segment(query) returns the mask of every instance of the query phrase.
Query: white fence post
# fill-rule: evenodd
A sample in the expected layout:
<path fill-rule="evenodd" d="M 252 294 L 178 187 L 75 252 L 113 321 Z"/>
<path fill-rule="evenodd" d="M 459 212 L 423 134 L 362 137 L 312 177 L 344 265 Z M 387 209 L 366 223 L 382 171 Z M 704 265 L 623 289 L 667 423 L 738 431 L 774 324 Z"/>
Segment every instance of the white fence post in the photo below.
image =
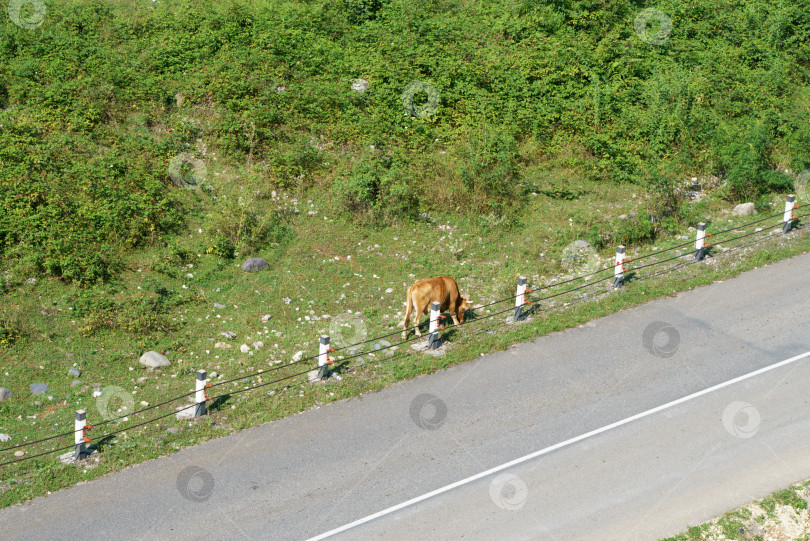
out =
<path fill-rule="evenodd" d="M 695 246 L 696 247 L 695 258 L 697 261 L 701 261 L 705 256 L 705 244 L 704 244 L 706 224 L 702 222 L 698 224 L 697 231 L 696 241 Z"/>
<path fill-rule="evenodd" d="M 783 226 L 782 230 L 785 234 L 789 232 L 792 228 L 792 223 L 793 219 L 792 212 L 795 202 L 795 195 L 792 194 L 787 196 L 784 215 L 783 222 Z"/>
<path fill-rule="evenodd" d="M 206 405 L 205 386 L 207 382 L 207 371 L 203 369 L 196 371 L 196 386 L 195 403 L 194 417 L 199 417 L 207 414 Z"/>
<path fill-rule="evenodd" d="M 622 285 L 623 281 L 623 277 L 624 269 L 623 264 L 625 257 L 625 245 L 621 245 L 617 247 L 615 268 L 614 275 L 614 289 L 618 289 Z"/>
<path fill-rule="evenodd" d="M 318 363 L 319 367 L 318 376 L 319 379 L 325 379 L 329 377 L 329 372 L 328 367 L 329 361 L 328 354 L 329 350 L 330 338 L 328 335 L 321 335 L 319 342 L 319 350 Z"/>
<path fill-rule="evenodd" d="M 74 460 L 80 460 L 87 454 L 84 439 L 85 435 L 84 431 L 86 424 L 86 410 L 81 410 L 75 411 L 75 423 L 74 427 L 75 431 L 74 435 L 75 449 Z"/>
<path fill-rule="evenodd" d="M 438 322 L 440 314 L 440 303 L 436 302 L 431 303 L 430 321 L 428 343 L 429 349 L 435 349 L 441 346 L 441 342 L 438 331 L 439 327 Z"/>
<path fill-rule="evenodd" d="M 515 301 L 514 321 L 516 322 L 524 320 L 529 314 L 524 313 L 525 295 L 527 279 L 523 276 L 519 276 Z"/>

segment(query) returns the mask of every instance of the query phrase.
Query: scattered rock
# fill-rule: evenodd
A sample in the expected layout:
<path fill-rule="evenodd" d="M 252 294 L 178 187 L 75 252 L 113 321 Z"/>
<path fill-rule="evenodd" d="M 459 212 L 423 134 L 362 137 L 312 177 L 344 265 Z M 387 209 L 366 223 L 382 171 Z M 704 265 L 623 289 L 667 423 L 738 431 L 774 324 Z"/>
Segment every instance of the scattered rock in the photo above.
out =
<path fill-rule="evenodd" d="M 222 309 L 226 308 L 226 306 L 219 303 L 214 303 L 214 308 L 218 309 Z"/>
<path fill-rule="evenodd" d="M 216 378 L 218 375 L 218 373 L 214 371 L 215 372 L 211 372 L 210 377 L 211 378 Z"/>
<path fill-rule="evenodd" d="M 13 392 L 9 389 L 4 387 L 0 387 L 0 402 L 2 402 L 6 400 L 11 398 L 13 396 Z"/>
<path fill-rule="evenodd" d="M 20 450 L 21 451 L 16 451 L 14 454 L 15 457 L 21 457 L 25 455 L 25 452 Z"/>
<path fill-rule="evenodd" d="M 282 299 L 285 304 L 290 304 L 291 302 L 291 298 L 287 297 L 283 297 L 283 299 Z"/>
<path fill-rule="evenodd" d="M 175 409 L 179 410 L 175 414 L 177 419 L 189 419 L 194 418 L 195 407 L 183 406 L 179 406 Z"/>
<path fill-rule="evenodd" d="M 248 345 L 244 344 L 243 343 L 240 347 L 240 351 L 243 353 L 247 353 L 250 351 L 250 347 Z"/>
<path fill-rule="evenodd" d="M 231 331 L 225 331 L 227 332 L 222 332 L 221 335 L 224 336 L 229 339 L 233 339 L 237 337 L 236 333 L 235 333 Z"/>
<path fill-rule="evenodd" d="M 224 342 L 217 342 L 214 346 L 215 348 L 220 349 L 226 349 L 231 348 L 231 345 Z"/>
<path fill-rule="evenodd" d="M 294 362 L 297 362 L 301 360 L 303 356 L 303 351 L 299 351 L 295 353 L 292 358 Z"/>
<path fill-rule="evenodd" d="M 148 381 L 148 377 L 146 377 L 145 376 L 137 379 L 136 382 L 142 384 Z"/>
<path fill-rule="evenodd" d="M 736 206 L 732 212 L 732 216 L 745 216 L 757 214 L 754 203 L 744 203 Z"/>
<path fill-rule="evenodd" d="M 269 265 L 265 259 L 260 257 L 256 257 L 246 260 L 241 266 L 241 270 L 248 272 L 255 272 L 265 270 L 269 268 Z"/>
<path fill-rule="evenodd" d="M 388 341 L 383 339 L 384 340 L 379 340 L 379 343 L 384 347 L 389 347 L 393 344 L 392 343 Z"/>
<path fill-rule="evenodd" d="M 261 317 L 261 321 L 264 322 L 266 322 L 270 320 L 272 317 L 271 315 L 264 315 Z"/>
<path fill-rule="evenodd" d="M 81 372 L 78 368 L 74 367 L 73 367 L 69 369 L 68 375 L 69 375 L 77 378 L 81 376 Z"/>
<path fill-rule="evenodd" d="M 81 380 L 75 380 L 70 383 L 71 387 L 75 387 L 83 383 L 82 382 Z"/>
<path fill-rule="evenodd" d="M 38 395 L 47 392 L 49 389 L 48 385 L 41 383 L 33 383 L 28 386 L 30 390 L 33 395 Z"/>
<path fill-rule="evenodd" d="M 35 406 L 40 407 L 42 406 L 42 402 L 38 401 L 36 401 L 34 402 Z"/>
<path fill-rule="evenodd" d="M 139 363 L 147 367 L 152 368 L 157 368 L 167 366 L 171 366 L 171 362 L 163 355 L 154 351 L 148 351 L 141 356 Z"/>
<path fill-rule="evenodd" d="M 391 288 L 387 288 L 384 292 L 388 294 L 393 293 L 393 289 Z"/>
<path fill-rule="evenodd" d="M 166 431 L 172 434 L 176 434 L 179 432 L 179 428 L 177 427 L 169 427 Z"/>
<path fill-rule="evenodd" d="M 263 342 L 259 341 L 257 341 L 252 343 L 252 345 L 255 350 L 259 350 L 260 349 L 265 346 L 264 345 Z"/>
<path fill-rule="evenodd" d="M 95 388 L 92 394 L 93 398 L 96 398 L 102 395 L 100 388 Z"/>
<path fill-rule="evenodd" d="M 355 92 L 362 93 L 369 87 L 368 81 L 362 78 L 358 78 L 353 80 L 351 87 L 351 90 Z"/>
<path fill-rule="evenodd" d="M 10 435 L 6 434 L 2 433 L 4 434 L 0 434 L 0 442 L 7 442 L 11 439 Z"/>

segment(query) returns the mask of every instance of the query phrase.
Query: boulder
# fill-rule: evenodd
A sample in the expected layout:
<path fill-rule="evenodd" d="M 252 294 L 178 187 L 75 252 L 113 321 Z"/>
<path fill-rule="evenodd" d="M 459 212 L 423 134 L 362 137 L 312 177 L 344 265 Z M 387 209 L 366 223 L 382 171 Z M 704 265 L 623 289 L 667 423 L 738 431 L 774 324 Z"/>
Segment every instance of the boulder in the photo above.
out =
<path fill-rule="evenodd" d="M 42 394 L 48 391 L 49 389 L 48 385 L 43 383 L 33 383 L 28 386 L 30 390 L 33 395 L 37 395 Z"/>
<path fill-rule="evenodd" d="M 355 92 L 362 93 L 369 87 L 368 81 L 362 78 L 354 79 L 351 85 L 351 90 Z"/>
<path fill-rule="evenodd" d="M 151 368 L 157 368 L 167 366 L 171 366 L 171 362 L 165 356 L 154 351 L 148 351 L 142 355 L 139 361 L 144 366 Z"/>
<path fill-rule="evenodd" d="M 241 270 L 248 272 L 255 272 L 265 270 L 269 268 L 269 265 L 265 259 L 260 257 L 256 257 L 246 260 L 241 266 Z"/>
<path fill-rule="evenodd" d="M 12 391 L 9 389 L 4 387 L 0 387 L 0 402 L 10 399 L 13 395 Z"/>
<path fill-rule="evenodd" d="M 736 206 L 732 212 L 732 216 L 745 216 L 757 214 L 754 203 L 744 203 Z"/>
<path fill-rule="evenodd" d="M 68 375 L 69 375 L 77 378 L 81 376 L 81 372 L 78 368 L 74 367 L 73 367 L 69 369 Z"/>

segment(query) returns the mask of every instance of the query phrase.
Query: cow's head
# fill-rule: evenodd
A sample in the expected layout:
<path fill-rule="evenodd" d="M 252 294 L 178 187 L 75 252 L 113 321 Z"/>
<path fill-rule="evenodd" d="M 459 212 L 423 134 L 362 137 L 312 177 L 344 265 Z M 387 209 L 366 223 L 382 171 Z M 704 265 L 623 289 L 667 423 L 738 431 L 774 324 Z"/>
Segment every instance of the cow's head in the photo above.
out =
<path fill-rule="evenodd" d="M 462 301 L 459 307 L 458 312 L 458 316 L 457 316 L 460 323 L 464 323 L 465 317 L 465 313 L 469 308 L 469 306 L 466 299 L 462 297 Z"/>

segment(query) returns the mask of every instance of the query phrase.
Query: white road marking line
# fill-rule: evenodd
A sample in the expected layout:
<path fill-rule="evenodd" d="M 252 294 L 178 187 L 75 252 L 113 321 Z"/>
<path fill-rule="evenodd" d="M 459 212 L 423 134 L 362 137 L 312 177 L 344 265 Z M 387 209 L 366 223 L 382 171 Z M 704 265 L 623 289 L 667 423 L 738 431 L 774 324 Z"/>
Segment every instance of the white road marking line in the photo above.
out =
<path fill-rule="evenodd" d="M 458 481 L 352 522 L 309 539 L 306 541 L 318 541 L 335 535 L 428 499 L 516 465 L 613 429 L 723 388 L 792 363 L 810 356 L 810 351 L 801 354 L 732 379 L 664 404 L 553 445 Z"/>

